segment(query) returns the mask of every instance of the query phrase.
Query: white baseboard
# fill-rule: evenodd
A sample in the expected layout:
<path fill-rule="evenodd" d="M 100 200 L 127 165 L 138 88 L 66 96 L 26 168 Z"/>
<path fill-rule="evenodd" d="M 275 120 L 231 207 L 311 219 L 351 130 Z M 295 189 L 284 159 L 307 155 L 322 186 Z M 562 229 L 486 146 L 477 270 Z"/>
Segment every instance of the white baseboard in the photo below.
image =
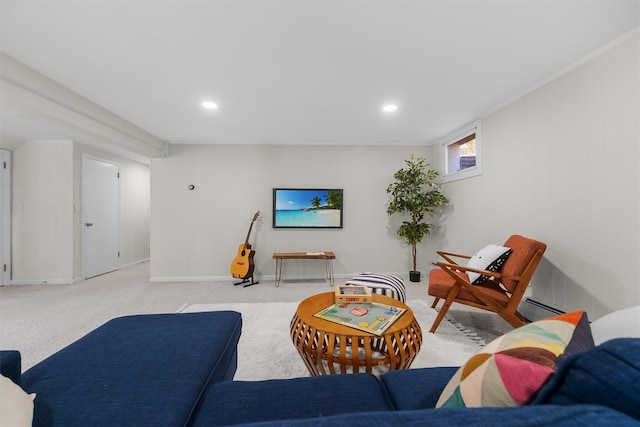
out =
<path fill-rule="evenodd" d="M 167 282 L 205 282 L 228 281 L 233 279 L 228 276 L 174 276 L 172 277 L 150 277 L 149 280 L 151 282 L 156 282 L 160 283 Z"/>
<path fill-rule="evenodd" d="M 73 284 L 82 280 L 75 279 L 69 278 L 71 279 L 62 279 L 58 278 L 56 279 L 27 279 L 11 280 L 9 285 L 44 285 L 48 284 L 59 285 Z"/>
<path fill-rule="evenodd" d="M 121 269 L 122 269 L 134 266 L 139 264 L 148 263 L 150 260 L 150 258 L 147 258 L 139 260 L 136 261 L 121 265 L 120 268 Z"/>
<path fill-rule="evenodd" d="M 240 280 L 229 276 L 173 276 L 171 277 L 150 277 L 149 281 L 161 283 L 164 282 L 226 282 Z M 290 281 L 299 280 L 297 281 L 312 280 L 325 280 L 328 278 L 323 274 L 322 274 L 300 276 L 294 275 L 283 275 L 282 280 Z M 343 279 L 348 280 L 362 273 L 342 273 L 340 274 L 334 274 L 334 280 Z M 275 274 L 265 275 L 256 274 L 255 279 L 257 281 L 275 281 Z M 406 273 L 384 273 L 395 275 L 402 278 L 408 278 L 408 272 Z"/>

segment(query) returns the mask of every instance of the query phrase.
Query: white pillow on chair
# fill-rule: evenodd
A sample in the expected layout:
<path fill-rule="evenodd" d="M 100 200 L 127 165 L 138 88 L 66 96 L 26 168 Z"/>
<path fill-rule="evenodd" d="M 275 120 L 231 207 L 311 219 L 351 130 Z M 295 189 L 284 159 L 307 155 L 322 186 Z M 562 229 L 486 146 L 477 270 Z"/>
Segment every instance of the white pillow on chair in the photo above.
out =
<path fill-rule="evenodd" d="M 511 252 L 511 249 L 506 247 L 493 244 L 491 244 L 484 247 L 470 258 L 467 264 L 467 267 L 495 272 L 499 271 Z M 473 272 L 467 272 L 470 283 L 478 285 L 488 280 L 489 276 L 483 275 Z"/>

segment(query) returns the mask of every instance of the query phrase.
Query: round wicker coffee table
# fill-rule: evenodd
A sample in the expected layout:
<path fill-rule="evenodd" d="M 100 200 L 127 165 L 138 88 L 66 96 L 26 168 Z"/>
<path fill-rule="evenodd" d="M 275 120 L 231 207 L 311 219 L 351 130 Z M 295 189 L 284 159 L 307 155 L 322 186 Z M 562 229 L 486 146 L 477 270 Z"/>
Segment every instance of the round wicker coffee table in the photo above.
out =
<path fill-rule="evenodd" d="M 405 313 L 398 319 L 380 336 L 315 317 L 314 314 L 333 304 L 335 296 L 332 291 L 307 298 L 300 303 L 290 325 L 290 332 L 293 343 L 312 376 L 365 372 L 379 375 L 391 370 L 408 369 L 419 351 L 422 343 L 422 332 L 410 308 L 401 302 L 390 297 L 374 294 L 372 301 L 406 309 Z"/>

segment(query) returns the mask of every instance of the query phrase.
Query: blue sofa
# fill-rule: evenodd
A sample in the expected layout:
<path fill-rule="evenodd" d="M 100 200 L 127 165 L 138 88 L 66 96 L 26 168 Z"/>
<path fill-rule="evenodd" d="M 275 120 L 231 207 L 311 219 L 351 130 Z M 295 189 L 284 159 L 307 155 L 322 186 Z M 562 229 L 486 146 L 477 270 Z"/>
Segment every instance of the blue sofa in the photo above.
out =
<path fill-rule="evenodd" d="M 29 393 L 36 392 L 33 426 L 215 426 L 219 425 L 294 426 L 324 425 L 381 426 L 391 425 L 468 426 L 508 425 L 513 426 L 640 426 L 640 339 L 616 339 L 565 359 L 531 405 L 515 408 L 433 409 L 440 393 L 458 368 L 451 367 L 429 368 L 390 372 L 379 378 L 367 374 L 312 377 L 262 381 L 231 381 L 237 362 L 236 346 L 240 335 L 241 317 L 235 312 L 129 316 L 112 320 L 66 348 L 44 360 L 20 375 L 20 353 L 8 351 L 0 353 L 0 370 Z"/>
<path fill-rule="evenodd" d="M 10 378 L 29 393 L 36 393 L 32 426 L 185 426 L 190 421 L 206 388 L 213 383 L 232 379 L 237 367 L 237 345 L 241 332 L 242 320 L 239 313 L 230 311 L 217 312 L 126 316 L 112 320 L 32 367 L 20 376 L 20 354 L 14 351 L 1 352 L 0 367 L 3 375 Z"/>

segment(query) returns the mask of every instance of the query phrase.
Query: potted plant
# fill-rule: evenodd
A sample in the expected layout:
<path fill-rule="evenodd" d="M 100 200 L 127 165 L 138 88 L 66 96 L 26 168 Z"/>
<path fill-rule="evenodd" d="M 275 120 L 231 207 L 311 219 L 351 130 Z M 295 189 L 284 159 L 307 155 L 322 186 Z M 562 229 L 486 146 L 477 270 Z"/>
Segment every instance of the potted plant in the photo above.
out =
<path fill-rule="evenodd" d="M 436 170 L 428 169 L 425 159 L 421 157 L 416 158 L 412 155 L 410 159 L 405 161 L 407 167 L 399 170 L 393 175 L 395 181 L 387 187 L 386 192 L 392 196 L 387 208 L 387 215 L 399 214 L 407 214 L 410 218 L 402 222 L 397 232 L 398 236 L 409 244 L 412 250 L 413 268 L 410 272 L 410 282 L 420 282 L 420 273 L 417 269 L 417 251 L 416 247 L 431 230 L 433 224 L 424 221 L 426 215 L 432 216 L 436 209 L 450 201 L 441 192 L 439 186 L 434 181 L 440 175 Z"/>

